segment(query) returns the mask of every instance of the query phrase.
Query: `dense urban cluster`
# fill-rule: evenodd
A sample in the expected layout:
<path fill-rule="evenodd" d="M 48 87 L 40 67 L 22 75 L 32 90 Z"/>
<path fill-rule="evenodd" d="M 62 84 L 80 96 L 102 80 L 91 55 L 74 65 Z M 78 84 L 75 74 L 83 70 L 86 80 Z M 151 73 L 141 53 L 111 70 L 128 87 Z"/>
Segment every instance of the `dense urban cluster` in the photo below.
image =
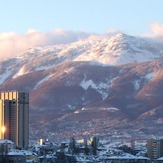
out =
<path fill-rule="evenodd" d="M 94 137 L 87 139 L 86 137 L 80 140 L 76 140 L 75 137 L 71 137 L 68 141 L 56 142 L 40 139 L 37 143 L 31 142 L 29 146 L 25 151 L 25 149 L 21 149 L 15 146 L 13 142 L 9 140 L 0 140 L 0 162 L 7 163 L 78 163 L 121 163 L 163 163 L 163 139 L 155 138 L 150 139 L 143 143 L 133 140 L 132 139 L 129 143 L 115 142 L 100 141 L 98 137 Z"/>
<path fill-rule="evenodd" d="M 73 129 L 68 135 L 64 135 L 64 131 L 58 131 L 60 136 L 54 133 L 50 133 L 44 128 L 44 133 L 42 136 L 39 130 L 31 132 L 31 136 L 33 132 L 38 133 L 37 138 L 31 138 L 29 142 L 29 94 L 26 92 L 10 91 L 5 92 L 1 92 L 0 97 L 0 114 L 1 118 L 0 125 L 1 128 L 0 133 L 0 162 L 5 163 L 71 163 L 75 162 L 84 163 L 120 163 L 163 163 L 163 139 L 159 138 L 151 138 L 139 133 L 139 137 L 136 131 L 132 131 L 132 129 L 128 132 L 124 130 L 120 132 L 118 132 L 115 130 L 110 131 L 108 135 L 101 133 L 99 136 L 100 129 L 93 126 L 94 124 L 99 123 L 101 124 L 105 122 L 96 122 L 89 124 L 89 128 L 81 128 L 79 133 L 75 132 L 76 128 Z M 50 141 L 47 139 L 38 139 L 40 136 L 48 138 L 51 137 Z M 96 136 L 93 135 L 97 132 Z M 67 138 L 71 138 L 68 141 Z"/>

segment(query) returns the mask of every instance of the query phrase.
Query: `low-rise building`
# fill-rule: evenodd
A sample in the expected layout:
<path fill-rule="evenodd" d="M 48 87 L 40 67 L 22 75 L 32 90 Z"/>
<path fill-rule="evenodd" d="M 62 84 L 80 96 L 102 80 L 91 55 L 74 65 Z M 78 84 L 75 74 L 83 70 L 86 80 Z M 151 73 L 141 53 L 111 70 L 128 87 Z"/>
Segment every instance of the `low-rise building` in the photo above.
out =
<path fill-rule="evenodd" d="M 114 163 L 149 163 L 150 161 L 150 159 L 146 157 L 141 157 L 140 155 L 140 157 L 129 155 L 126 155 L 122 156 L 112 156 L 104 159 L 103 161 L 106 163 L 111 163 L 109 162 Z"/>
<path fill-rule="evenodd" d="M 162 158 L 157 159 L 157 163 L 163 163 L 163 157 L 160 157 Z"/>

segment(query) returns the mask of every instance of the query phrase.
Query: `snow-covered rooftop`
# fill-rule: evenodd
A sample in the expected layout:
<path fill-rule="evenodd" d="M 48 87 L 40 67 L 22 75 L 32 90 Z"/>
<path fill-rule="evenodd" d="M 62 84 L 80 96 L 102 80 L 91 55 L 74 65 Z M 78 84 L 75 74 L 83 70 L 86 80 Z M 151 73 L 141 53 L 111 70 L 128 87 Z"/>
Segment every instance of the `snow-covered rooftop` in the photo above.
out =
<path fill-rule="evenodd" d="M 28 156 L 37 155 L 35 153 L 25 150 L 18 150 L 14 149 L 14 150 L 9 151 L 7 155 L 24 155 Z"/>
<path fill-rule="evenodd" d="M 0 144 L 5 144 L 3 143 L 10 144 L 15 144 L 10 140 L 6 140 L 8 139 L 1 140 L 0 138 Z"/>
<path fill-rule="evenodd" d="M 136 156 L 129 154 L 124 154 L 126 155 L 118 156 L 112 156 L 107 158 L 112 159 L 131 159 L 144 160 L 151 160 L 147 157 L 140 156 Z"/>

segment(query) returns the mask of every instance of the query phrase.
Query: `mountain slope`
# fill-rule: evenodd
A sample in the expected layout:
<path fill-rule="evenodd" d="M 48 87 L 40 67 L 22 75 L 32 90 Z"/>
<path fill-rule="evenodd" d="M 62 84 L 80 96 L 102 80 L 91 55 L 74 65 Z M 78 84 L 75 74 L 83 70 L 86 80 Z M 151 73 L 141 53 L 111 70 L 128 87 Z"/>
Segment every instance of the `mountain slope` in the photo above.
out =
<path fill-rule="evenodd" d="M 163 123 L 163 104 L 162 100 L 163 92 L 161 88 L 163 87 L 163 45 L 146 40 L 123 34 L 119 34 L 112 36 L 98 36 L 66 45 L 58 45 L 46 47 L 38 47 L 28 50 L 18 57 L 6 60 L 0 62 L 0 90 L 14 90 L 12 89 L 30 91 L 30 114 L 31 136 L 43 135 L 50 138 L 55 136 L 62 137 L 71 136 L 73 131 L 76 135 L 81 135 L 85 133 L 90 134 L 107 134 L 113 129 L 120 132 L 125 131 L 130 132 L 131 127 L 137 131 L 147 133 L 156 131 L 154 127 L 149 127 L 151 124 L 159 129 Z"/>
<path fill-rule="evenodd" d="M 102 36 L 90 37 L 84 40 L 83 40 L 69 44 L 59 45 L 44 47 L 38 47 L 32 48 L 28 50 L 16 58 L 11 59 L 0 62 L 0 66 L 1 78 L 0 82 L 3 83 L 9 76 L 14 74 L 13 78 L 16 78 L 18 76 L 35 71 L 39 71 L 51 68 L 68 61 L 90 61 L 95 64 L 102 64 L 117 65 L 129 63 L 134 62 L 138 62 L 149 61 L 155 58 L 159 58 L 159 57 L 163 56 L 163 48 L 162 44 L 155 43 L 141 38 L 135 37 L 120 33 L 112 36 L 108 36 L 104 35 Z"/>
<path fill-rule="evenodd" d="M 162 108 L 160 108 L 163 104 L 161 99 L 163 92 L 160 88 L 163 86 L 162 76 L 161 78 L 163 63 L 163 59 L 141 63 L 134 63 L 118 66 L 109 66 L 93 65 L 88 62 L 66 62 L 54 68 L 42 71 L 35 71 L 9 80 L 2 85 L 1 85 L 0 89 L 4 90 L 6 85 L 8 85 L 8 89 L 21 89 L 20 86 L 25 90 L 30 90 L 30 108 L 31 125 L 35 128 L 34 132 L 38 126 L 33 124 L 38 123 L 41 128 L 39 131 L 43 134 L 45 127 L 49 133 L 58 131 L 60 129 L 66 131 L 64 126 L 68 126 L 67 129 L 68 134 L 72 130 L 77 133 L 81 122 L 82 123 L 81 127 L 85 130 L 89 129 L 90 122 L 95 128 L 99 128 L 98 120 L 99 122 L 106 121 L 103 125 L 103 131 L 101 127 L 100 131 L 105 133 L 105 128 L 108 124 L 112 127 L 116 128 L 121 121 L 125 121 L 124 126 L 120 125 L 123 129 L 130 120 L 131 125 L 133 121 L 138 123 L 140 119 L 144 123 L 143 119 L 148 122 L 151 117 L 154 121 L 154 125 L 162 116 Z M 152 114 L 153 112 L 157 112 L 157 109 L 159 114 Z M 94 129 L 90 134 L 95 132 Z M 74 128 L 74 123 L 77 123 Z M 42 83 L 39 81 L 45 81 Z M 64 136 L 67 136 L 66 132 Z"/>

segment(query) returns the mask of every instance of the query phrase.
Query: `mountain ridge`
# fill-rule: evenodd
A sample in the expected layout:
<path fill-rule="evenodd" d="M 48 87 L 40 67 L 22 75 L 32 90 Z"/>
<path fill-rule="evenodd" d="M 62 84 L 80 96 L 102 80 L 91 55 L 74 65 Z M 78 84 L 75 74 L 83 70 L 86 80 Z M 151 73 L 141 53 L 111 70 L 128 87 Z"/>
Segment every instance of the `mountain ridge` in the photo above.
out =
<path fill-rule="evenodd" d="M 108 134 L 111 129 L 121 132 L 130 132 L 130 128 L 126 129 L 129 124 L 137 131 L 144 132 L 145 134 L 155 132 L 154 125 L 160 128 L 163 123 L 162 99 L 163 93 L 162 89 L 163 83 L 163 45 L 124 34 L 117 34 L 112 36 L 102 36 L 94 38 L 90 38 L 73 43 L 64 45 L 58 45 L 46 47 L 37 47 L 26 51 L 21 56 L 0 62 L 0 90 L 14 90 L 12 89 L 30 91 L 30 115 L 31 135 L 37 137 L 37 133 L 41 134 L 49 132 L 48 138 L 54 137 L 57 135 L 61 137 L 70 135 L 71 131 L 79 135 L 85 132 L 88 134 Z M 61 131 L 66 134 L 61 135 Z M 152 123 L 153 127 L 149 127 Z M 125 123 L 121 124 L 122 120 Z M 99 129 L 97 132 L 95 128 Z"/>

